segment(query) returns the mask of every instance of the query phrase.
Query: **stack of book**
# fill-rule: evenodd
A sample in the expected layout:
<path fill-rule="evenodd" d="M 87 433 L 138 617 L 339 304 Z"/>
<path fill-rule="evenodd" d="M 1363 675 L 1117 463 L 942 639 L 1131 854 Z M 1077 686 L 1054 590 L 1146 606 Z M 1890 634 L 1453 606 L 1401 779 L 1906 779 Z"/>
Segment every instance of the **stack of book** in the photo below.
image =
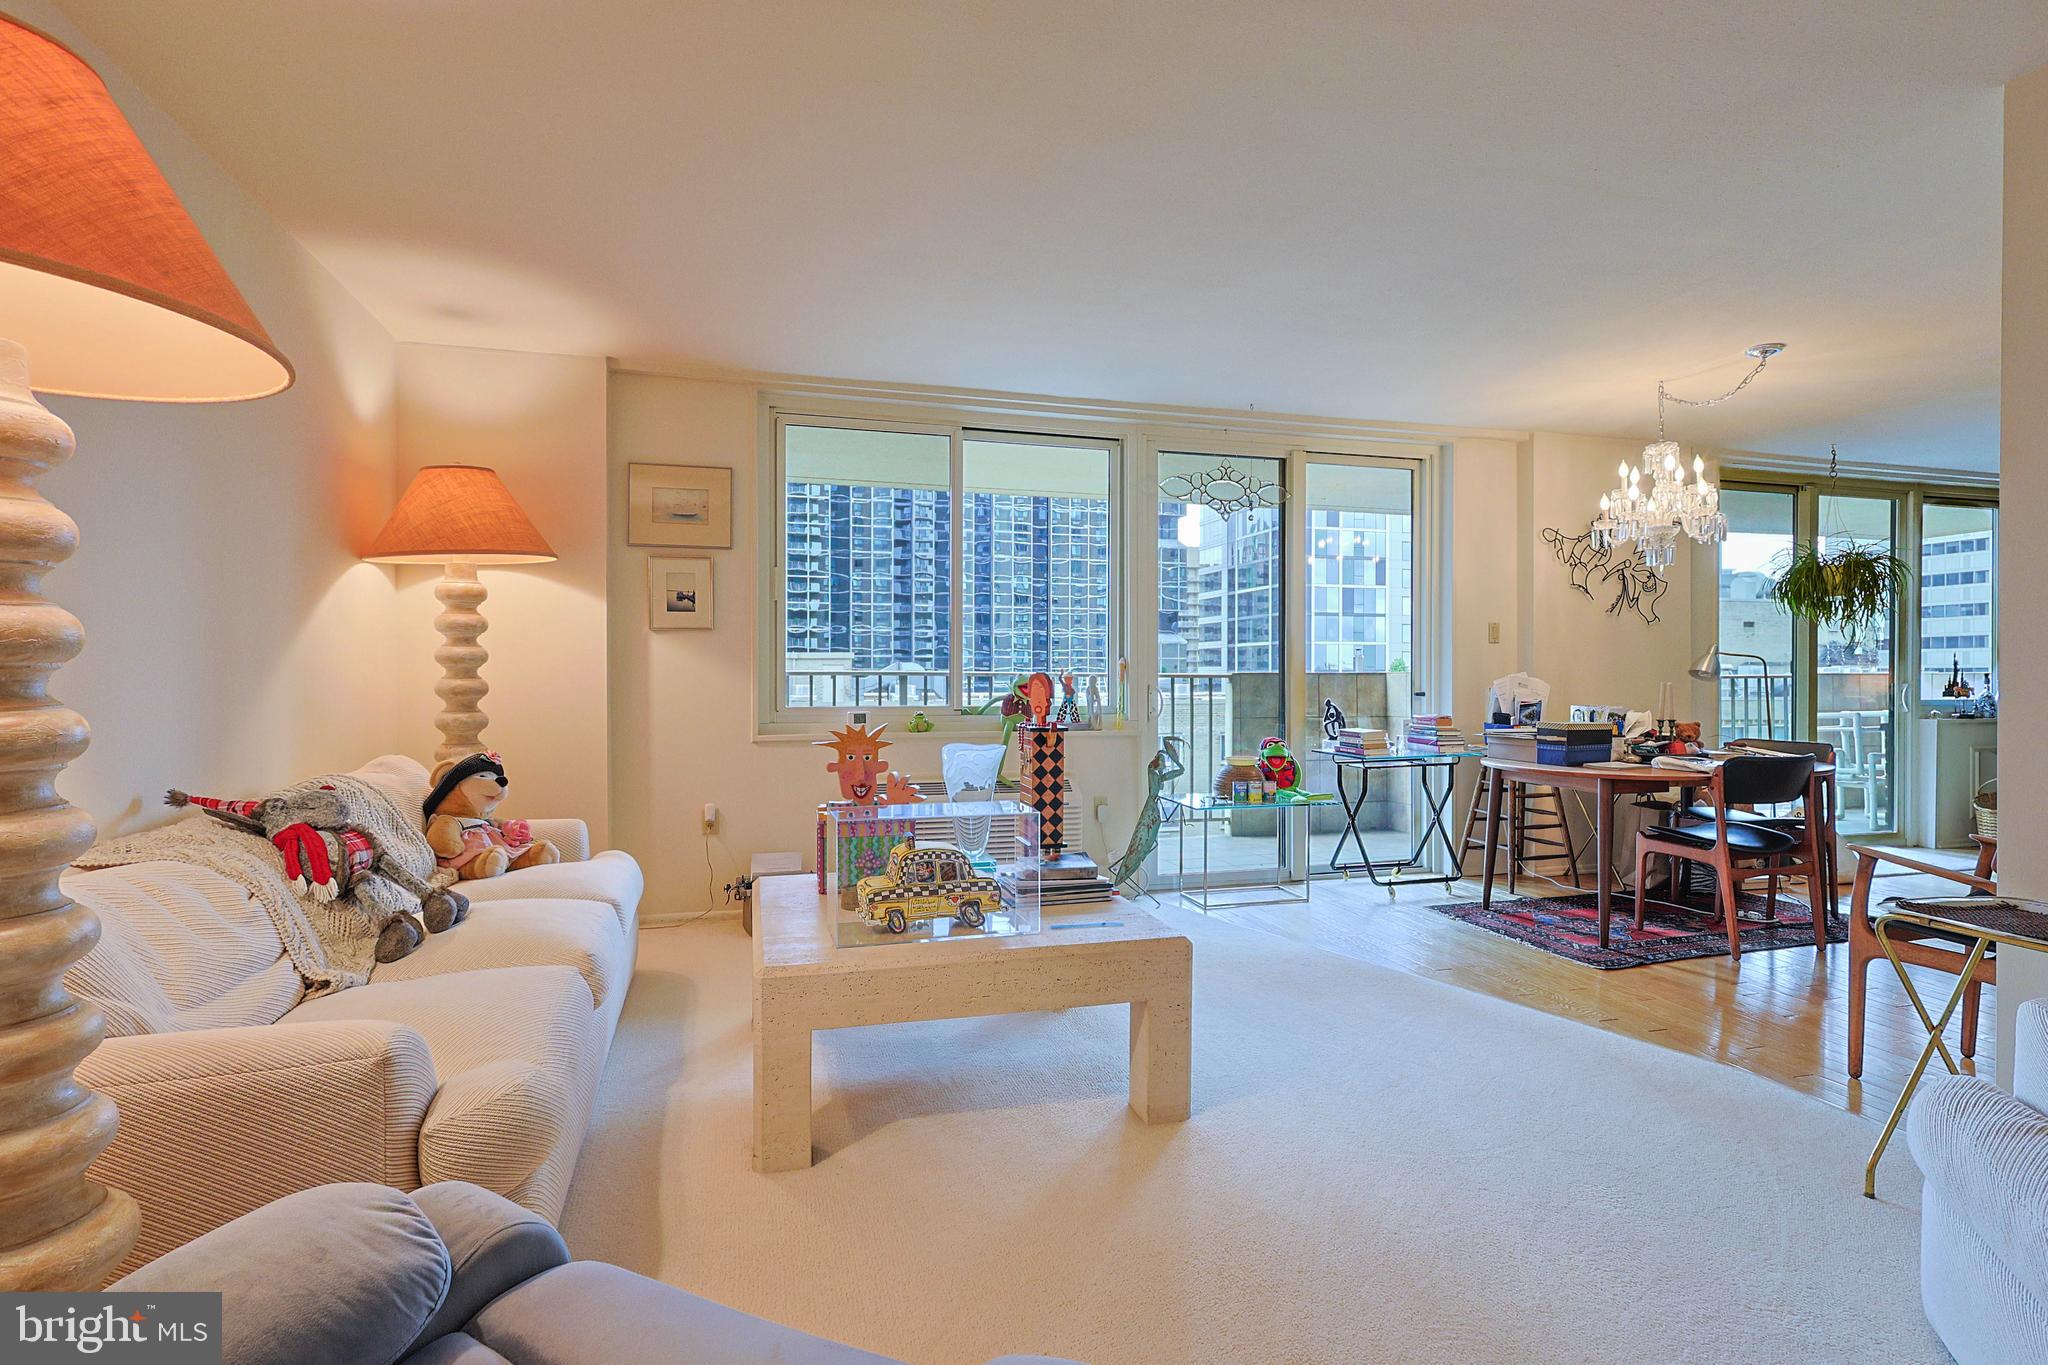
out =
<path fill-rule="evenodd" d="M 1108 903 L 1114 892 L 1113 884 L 1102 876 L 1095 860 L 1084 852 L 1068 851 L 1055 858 L 1044 859 L 1037 869 L 1041 910 L 1045 911 L 1066 910 Z M 1006 901 L 1012 901 L 1018 888 L 1016 875 L 1010 874 L 1000 878 Z"/>
<path fill-rule="evenodd" d="M 1487 757 L 1497 760 L 1532 763 L 1538 761 L 1537 727 L 1530 725 L 1497 725 L 1489 723 L 1484 730 Z"/>
<path fill-rule="evenodd" d="M 1417 715 L 1409 720 L 1406 732 L 1406 742 L 1409 747 L 1423 749 L 1460 749 L 1465 747 L 1465 740 L 1449 714 L 1441 715 Z"/>
<path fill-rule="evenodd" d="M 1333 754 L 1339 757 L 1361 757 L 1389 753 L 1391 748 L 1388 733 L 1381 729 L 1353 727 L 1343 727 L 1338 730 L 1336 739 L 1330 747 Z"/>

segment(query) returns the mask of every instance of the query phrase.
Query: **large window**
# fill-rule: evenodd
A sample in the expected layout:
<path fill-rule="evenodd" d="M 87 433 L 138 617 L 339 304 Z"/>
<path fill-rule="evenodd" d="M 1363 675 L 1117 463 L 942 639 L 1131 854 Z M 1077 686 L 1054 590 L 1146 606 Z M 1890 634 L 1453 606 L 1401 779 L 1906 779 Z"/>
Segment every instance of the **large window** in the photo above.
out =
<path fill-rule="evenodd" d="M 1768 596 L 1774 577 L 1794 545 L 1796 495 L 1790 491 L 1730 488 L 1723 493 L 1721 506 L 1730 526 L 1720 554 L 1718 643 L 1722 652 L 1719 686 L 1719 721 L 1721 738 L 1790 738 L 1798 723 L 1794 711 L 1794 623 L 1787 611 Z"/>
<path fill-rule="evenodd" d="M 1997 575 L 1995 494 L 1895 483 L 1815 478 L 1743 485 L 1738 474 L 1722 496 L 1730 531 L 1720 550 L 1720 727 L 1723 738 L 1764 733 L 1763 696 L 1769 696 L 1772 734 L 1827 742 L 1834 747 L 1843 836 L 1931 841 L 1934 831 L 1917 827 L 1918 806 L 1908 799 L 1934 756 L 1914 750 L 1921 730 L 1907 721 L 1933 713 L 1977 707 L 1996 686 Z M 1850 632 L 1788 615 L 1767 596 L 1793 545 L 1816 545 L 1823 554 L 1851 543 L 1900 555 L 1909 568 L 1907 589 L 1890 611 Z"/>
<path fill-rule="evenodd" d="M 1997 507 L 1928 503 L 1923 510 L 1921 528 L 1919 697 L 1933 709 L 1952 710 L 1967 699 L 1983 697 L 1992 687 L 1997 666 L 1997 614 L 1996 607 Z M 1961 695 L 1957 682 L 1970 689 L 1967 696 Z"/>
<path fill-rule="evenodd" d="M 1117 444 L 1101 440 L 787 417 L 777 423 L 782 489 L 780 561 L 782 640 L 777 696 L 779 709 L 870 707 L 943 708 L 983 703 L 1025 672 L 1073 673 L 1083 693 L 1091 681 L 1106 695 L 1114 653 L 1112 489 Z"/>

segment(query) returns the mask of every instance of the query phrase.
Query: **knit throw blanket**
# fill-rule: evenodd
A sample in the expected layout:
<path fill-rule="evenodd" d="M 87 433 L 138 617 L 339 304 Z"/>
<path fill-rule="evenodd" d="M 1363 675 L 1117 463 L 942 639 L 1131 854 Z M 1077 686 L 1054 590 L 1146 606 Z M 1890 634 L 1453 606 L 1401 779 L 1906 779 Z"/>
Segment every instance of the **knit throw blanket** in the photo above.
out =
<path fill-rule="evenodd" d="M 394 883 L 373 872 L 361 878 L 341 898 L 327 903 L 294 892 L 278 849 L 266 838 L 232 828 L 208 816 L 196 814 L 165 825 L 96 844 L 73 864 L 82 870 L 168 860 L 209 869 L 242 887 L 263 907 L 310 998 L 367 982 L 375 964 L 375 947 L 380 932 L 396 915 L 418 913 L 419 901 Z M 453 883 L 455 874 L 439 868 L 414 813 L 381 788 L 347 775 L 332 775 L 315 778 L 276 794 L 288 798 L 298 791 L 320 790 L 341 802 L 344 825 L 372 836 L 380 853 L 436 888 Z"/>

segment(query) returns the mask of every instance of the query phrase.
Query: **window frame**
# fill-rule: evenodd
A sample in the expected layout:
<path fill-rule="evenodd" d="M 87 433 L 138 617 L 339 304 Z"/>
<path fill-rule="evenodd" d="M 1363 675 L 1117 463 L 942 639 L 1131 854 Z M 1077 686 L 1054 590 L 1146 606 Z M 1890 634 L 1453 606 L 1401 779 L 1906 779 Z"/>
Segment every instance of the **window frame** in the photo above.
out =
<path fill-rule="evenodd" d="M 756 727 L 758 737 L 814 735 L 822 724 L 836 723 L 853 709 L 865 710 L 875 721 L 899 724 L 922 709 L 937 733 L 981 735 L 1000 726 L 995 715 L 961 715 L 966 696 L 967 553 L 963 538 L 966 514 L 966 445 L 975 440 L 1101 450 L 1106 458 L 1108 517 L 1107 671 L 1113 676 L 1117 659 L 1128 657 L 1123 608 L 1127 575 L 1124 559 L 1124 474 L 1130 445 L 1123 431 L 1077 430 L 1060 421 L 975 420 L 969 413 L 834 411 L 830 405 L 783 406 L 770 403 L 763 408 L 764 523 L 758 560 L 768 590 L 757 594 Z M 949 528 L 951 608 L 948 630 L 947 701 L 927 706 L 804 706 L 788 704 L 786 630 L 788 478 L 786 433 L 792 425 L 944 436 L 948 439 Z"/>
<path fill-rule="evenodd" d="M 1923 513 L 1929 504 L 1999 509 L 2001 498 L 1997 484 L 1958 481 L 1946 484 L 1845 474 L 1834 480 L 1823 473 L 1747 467 L 1731 464 L 1720 470 L 1721 487 L 1792 494 L 1795 502 L 1794 541 L 1811 540 L 1822 528 L 1821 499 L 1827 495 L 1884 499 L 1893 502 L 1893 551 L 1913 567 L 1907 590 L 1893 605 L 1892 698 L 1898 756 L 1892 770 L 1892 829 L 1853 836 L 1857 841 L 1875 844 L 1909 843 L 1928 835 L 1918 828 L 1918 803 L 1909 798 L 1918 788 L 1922 755 L 1911 721 L 1925 715 L 1929 703 L 1920 696 L 1919 662 L 1922 656 L 1922 598 L 1925 567 Z M 1794 734 L 1813 735 L 1818 709 L 1818 630 L 1811 621 L 1794 621 Z M 1997 651 L 2000 597 L 1994 539 L 1989 623 L 1994 655 Z M 1718 547 L 1708 547 L 1718 567 Z"/>

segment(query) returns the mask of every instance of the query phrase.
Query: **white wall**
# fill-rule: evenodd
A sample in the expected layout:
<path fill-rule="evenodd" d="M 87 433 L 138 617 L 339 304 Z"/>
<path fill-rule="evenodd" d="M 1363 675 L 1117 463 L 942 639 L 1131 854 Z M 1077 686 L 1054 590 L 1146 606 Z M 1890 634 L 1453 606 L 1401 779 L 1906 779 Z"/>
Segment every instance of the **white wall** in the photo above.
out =
<path fill-rule="evenodd" d="M 1697 657 L 1692 606 L 1693 554 L 1686 548 L 1664 576 L 1669 586 L 1657 603 L 1658 624 L 1648 624 L 1634 611 L 1609 612 L 1614 590 L 1594 579 L 1591 597 L 1573 588 L 1568 570 L 1541 536 L 1545 528 L 1581 533 L 1595 513 L 1600 496 L 1617 483 L 1617 465 L 1642 462 L 1643 441 L 1538 432 L 1522 447 L 1521 524 L 1525 556 L 1523 668 L 1551 684 L 1551 716 L 1563 717 L 1574 703 L 1652 708 L 1661 682 L 1676 683 L 1685 719 L 1705 719 L 1691 695 L 1688 668 Z"/>
<path fill-rule="evenodd" d="M 259 317 L 297 369 L 297 384 L 283 395 L 240 405 L 179 406 L 64 399 L 49 403 L 77 431 L 78 456 L 44 481 L 44 492 L 80 524 L 81 549 L 45 581 L 48 594 L 83 619 L 87 641 L 82 656 L 55 676 L 53 690 L 93 724 L 93 746 L 65 775 L 60 788 L 112 832 L 161 819 L 166 786 L 233 794 L 251 793 L 300 773 L 353 763 L 388 746 L 391 733 L 389 590 L 381 574 L 355 558 L 389 509 L 394 465 L 393 344 L 386 332 L 190 140 L 44 0 L 11 0 L 8 11 L 72 44 L 95 66 Z"/>
<path fill-rule="evenodd" d="M 2048 305 L 2048 69 L 2042 67 L 2006 87 L 2001 476 L 2003 505 L 2022 512 L 2001 522 L 1999 580 L 2012 586 L 2048 580 L 2048 532 L 2032 511 L 2048 504 Z M 2001 772 L 2000 888 L 2019 896 L 2048 897 L 2048 842 L 2031 837 L 2041 832 L 2048 807 L 2048 772 L 2037 763 L 2011 762 Z M 2041 714 L 2048 695 L 2048 613 L 2028 607 L 2029 595 L 2015 590 L 2004 595 L 1999 639 L 2003 708 L 2009 717 L 2030 719 Z M 2048 994 L 2048 956 L 2013 951 L 1999 958 L 1999 1063 L 2001 1083 L 2011 1086 L 2013 1016 L 2019 1001 Z"/>
<path fill-rule="evenodd" d="M 392 499 L 421 465 L 465 462 L 493 467 L 559 557 L 553 564 L 481 569 L 488 629 L 481 641 L 491 656 L 481 673 L 491 690 L 481 704 L 490 721 L 481 741 L 504 755 L 512 785 L 506 815 L 583 817 L 600 847 L 609 836 L 606 609 L 606 365 L 604 359 L 408 344 L 397 351 L 397 470 Z M 401 586 L 384 632 L 395 655 L 391 673 L 397 748 L 429 763 L 441 736 L 432 725 L 441 703 L 432 690 L 442 671 L 434 660 L 437 568 L 381 568 Z"/>

